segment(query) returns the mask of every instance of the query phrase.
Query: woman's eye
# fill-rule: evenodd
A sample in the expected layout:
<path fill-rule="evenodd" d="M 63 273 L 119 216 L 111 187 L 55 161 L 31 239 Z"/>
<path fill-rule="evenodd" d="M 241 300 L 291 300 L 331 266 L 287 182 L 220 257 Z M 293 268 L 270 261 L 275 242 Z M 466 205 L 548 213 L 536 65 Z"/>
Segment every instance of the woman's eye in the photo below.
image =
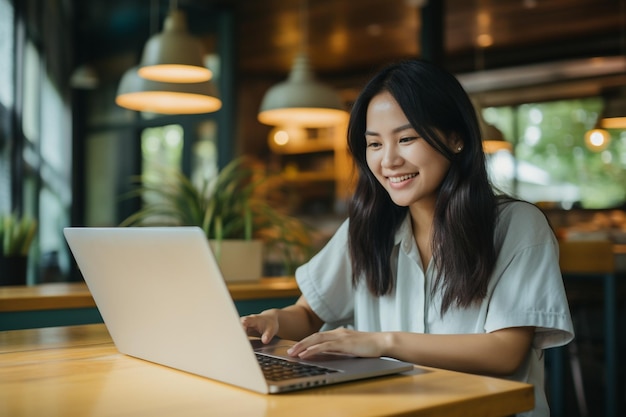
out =
<path fill-rule="evenodd" d="M 376 142 L 371 142 L 367 144 L 367 147 L 370 148 L 376 148 L 380 147 L 380 143 Z"/>
<path fill-rule="evenodd" d="M 419 139 L 416 137 L 402 137 L 399 142 L 401 143 L 405 143 L 413 141 Z"/>

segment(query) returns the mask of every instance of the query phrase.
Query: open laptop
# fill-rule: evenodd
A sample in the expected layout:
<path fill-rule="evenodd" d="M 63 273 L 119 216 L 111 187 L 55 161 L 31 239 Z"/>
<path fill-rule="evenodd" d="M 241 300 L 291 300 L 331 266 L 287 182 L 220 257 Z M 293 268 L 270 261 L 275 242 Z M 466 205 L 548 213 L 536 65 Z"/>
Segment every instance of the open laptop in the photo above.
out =
<path fill-rule="evenodd" d="M 413 369 L 414 365 L 385 358 L 357 358 L 345 355 L 329 354 L 320 355 L 313 360 L 301 360 L 290 357 L 285 351 L 295 342 L 276 339 L 266 346 L 257 339 L 248 337 L 240 323 L 239 316 L 204 233 L 197 227 L 121 228 L 65 228 L 63 232 L 117 349 L 124 354 L 262 393 L 277 393 L 402 372 Z M 287 379 L 277 375 L 264 376 L 264 370 L 276 368 L 278 364 L 260 364 L 260 358 L 263 362 L 287 359 L 294 375 Z M 303 371 L 297 362 L 313 368 Z"/>

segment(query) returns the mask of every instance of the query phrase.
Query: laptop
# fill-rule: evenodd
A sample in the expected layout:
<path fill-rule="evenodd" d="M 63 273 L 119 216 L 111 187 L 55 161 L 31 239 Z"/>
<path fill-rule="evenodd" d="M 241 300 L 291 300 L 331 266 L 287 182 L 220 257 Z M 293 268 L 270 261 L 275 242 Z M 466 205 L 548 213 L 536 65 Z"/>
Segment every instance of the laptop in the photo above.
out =
<path fill-rule="evenodd" d="M 275 338 L 269 345 L 263 345 L 258 338 L 249 338 L 240 323 L 239 315 L 203 231 L 196 227 L 129 227 L 87 228 L 64 228 L 64 234 L 81 272 L 117 349 L 127 355 L 265 394 L 278 393 L 398 373 L 414 369 L 414 365 L 387 358 L 361 358 L 331 353 L 319 355 L 310 361 L 290 357 L 285 351 L 295 342 Z M 276 372 L 276 368 L 285 366 L 286 359 L 288 372 Z"/>

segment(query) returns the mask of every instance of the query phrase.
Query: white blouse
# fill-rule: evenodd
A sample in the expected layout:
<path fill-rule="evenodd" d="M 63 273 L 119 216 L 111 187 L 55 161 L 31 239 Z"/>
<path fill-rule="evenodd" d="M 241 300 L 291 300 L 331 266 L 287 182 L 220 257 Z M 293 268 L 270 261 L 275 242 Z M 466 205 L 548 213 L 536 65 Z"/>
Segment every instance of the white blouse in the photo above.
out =
<path fill-rule="evenodd" d="M 325 247 L 307 263 L 296 270 L 296 278 L 303 295 L 317 315 L 327 323 L 327 327 L 348 326 L 360 331 L 399 331 L 438 334 L 459 334 L 486 333 L 510 327 L 532 326 L 536 328 L 532 349 L 524 363 L 510 379 L 535 384 L 535 409 L 524 416 L 550 416 L 544 391 L 543 354 L 542 349 L 564 345 L 573 339 L 573 328 L 558 261 L 558 244 L 544 214 L 533 205 L 522 202 L 511 202 L 501 206 L 495 233 L 495 244 L 498 256 L 485 299 L 469 308 L 450 307 L 444 315 L 440 315 L 441 291 L 431 292 L 436 274 L 432 260 L 424 273 L 408 214 L 395 236 L 395 246 L 392 253 L 392 271 L 395 275 L 395 287 L 391 294 L 380 297 L 371 294 L 364 283 L 352 287 L 350 258 L 348 250 L 348 219 L 343 223 Z"/>

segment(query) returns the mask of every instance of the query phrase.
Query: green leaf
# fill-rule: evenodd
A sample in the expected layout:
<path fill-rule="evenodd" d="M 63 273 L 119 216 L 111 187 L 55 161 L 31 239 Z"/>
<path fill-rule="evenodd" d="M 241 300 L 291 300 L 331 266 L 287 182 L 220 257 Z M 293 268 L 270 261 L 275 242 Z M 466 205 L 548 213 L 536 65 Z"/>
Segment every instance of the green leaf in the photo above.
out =
<path fill-rule="evenodd" d="M 20 217 L 14 213 L 9 215 L 4 215 L 1 220 L 0 234 L 2 246 L 1 253 L 5 256 L 27 256 L 31 245 L 34 239 L 37 227 L 37 221 L 29 217 Z"/>
<path fill-rule="evenodd" d="M 136 188 L 122 195 L 121 198 L 141 198 L 143 203 L 141 209 L 127 217 L 120 226 L 161 226 L 192 225 L 201 227 L 208 239 L 220 240 L 233 238 L 262 238 L 266 244 L 280 249 L 286 265 L 291 271 L 299 261 L 305 261 L 306 247 L 311 247 L 310 230 L 299 221 L 277 210 L 268 203 L 267 194 L 280 191 L 276 184 L 280 184 L 280 177 L 268 175 L 264 170 L 256 168 L 252 160 L 245 157 L 239 157 L 230 162 L 213 178 L 203 180 L 200 184 L 195 184 L 180 170 L 162 170 L 155 176 L 149 178 L 145 176 L 133 177 Z"/>

